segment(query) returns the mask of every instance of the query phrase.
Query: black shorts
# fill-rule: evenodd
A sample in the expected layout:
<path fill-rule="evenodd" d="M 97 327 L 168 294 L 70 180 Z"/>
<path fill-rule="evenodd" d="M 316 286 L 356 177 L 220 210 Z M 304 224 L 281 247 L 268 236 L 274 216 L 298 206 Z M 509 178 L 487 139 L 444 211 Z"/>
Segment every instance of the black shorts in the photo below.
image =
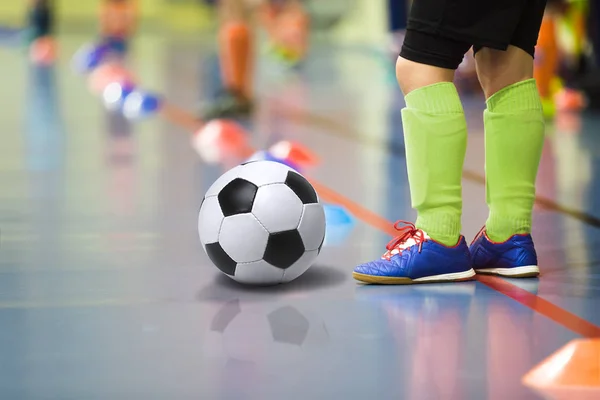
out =
<path fill-rule="evenodd" d="M 456 69 L 469 49 L 473 47 L 475 51 L 487 47 L 505 51 L 510 44 L 520 48 L 533 56 L 547 0 L 413 0 L 404 43 L 400 56 L 409 60 L 443 68 Z"/>

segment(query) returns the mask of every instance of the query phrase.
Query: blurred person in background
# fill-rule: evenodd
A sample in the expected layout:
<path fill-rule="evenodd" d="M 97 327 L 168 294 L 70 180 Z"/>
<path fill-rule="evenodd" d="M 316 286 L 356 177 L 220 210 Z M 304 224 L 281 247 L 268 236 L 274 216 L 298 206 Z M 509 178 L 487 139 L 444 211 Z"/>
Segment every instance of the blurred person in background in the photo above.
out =
<path fill-rule="evenodd" d="M 254 103 L 253 68 L 255 63 L 254 28 L 257 22 L 261 24 L 267 33 L 272 51 L 283 59 L 291 63 L 296 63 L 302 60 L 306 54 L 308 47 L 309 18 L 300 0 L 216 0 L 219 16 L 218 43 L 221 74 L 224 87 L 223 93 L 214 100 L 208 107 L 201 111 L 201 118 L 208 119 L 227 117 L 246 116 L 252 112 Z"/>
<path fill-rule="evenodd" d="M 102 0 L 100 4 L 99 14 L 100 32 L 103 42 L 107 45 L 114 51 L 122 52 L 126 51 L 128 42 L 134 33 L 137 27 L 138 13 L 138 0 Z"/>
<path fill-rule="evenodd" d="M 29 0 L 28 9 L 28 23 L 27 21 L 28 29 L 27 40 L 29 44 L 40 38 L 53 36 L 54 30 L 54 25 L 53 2 L 52 0 Z"/>

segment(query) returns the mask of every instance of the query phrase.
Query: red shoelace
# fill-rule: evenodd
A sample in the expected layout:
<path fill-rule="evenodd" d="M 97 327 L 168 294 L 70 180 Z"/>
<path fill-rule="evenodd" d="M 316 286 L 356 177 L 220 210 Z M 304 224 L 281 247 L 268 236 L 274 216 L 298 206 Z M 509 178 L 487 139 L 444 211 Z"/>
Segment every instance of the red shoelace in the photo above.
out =
<path fill-rule="evenodd" d="M 388 260 L 393 256 L 392 251 L 396 249 L 399 252 L 396 254 L 401 254 L 403 249 L 399 248 L 411 238 L 419 245 L 419 252 L 421 252 L 422 247 L 422 243 L 426 241 L 426 237 L 424 232 L 416 227 L 413 223 L 402 220 L 395 221 L 394 228 L 400 233 L 386 245 L 387 252 L 382 257 Z"/>
<path fill-rule="evenodd" d="M 475 236 L 471 242 L 471 246 L 484 232 L 486 227 L 484 225 Z"/>

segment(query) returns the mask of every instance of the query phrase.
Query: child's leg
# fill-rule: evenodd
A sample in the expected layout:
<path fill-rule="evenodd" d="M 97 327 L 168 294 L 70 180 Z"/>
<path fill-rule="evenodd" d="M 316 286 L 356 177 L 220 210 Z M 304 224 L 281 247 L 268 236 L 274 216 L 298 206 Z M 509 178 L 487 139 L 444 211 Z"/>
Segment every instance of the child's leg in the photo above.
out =
<path fill-rule="evenodd" d="M 275 48 L 284 58 L 293 63 L 297 63 L 303 59 L 307 53 L 308 49 L 308 37 L 310 22 L 308 14 L 300 0 L 288 0 L 283 3 L 275 14 L 270 31 L 270 39 Z"/>
<path fill-rule="evenodd" d="M 532 212 L 535 198 L 535 182 L 541 156 L 544 139 L 544 119 L 540 94 L 533 78 L 533 61 L 534 49 L 544 10 L 544 0 L 532 0 L 528 5 L 507 51 L 501 51 L 485 48 L 476 53 L 478 74 L 487 100 L 487 108 L 484 114 L 485 136 L 486 197 L 490 212 L 485 228 L 471 246 L 474 267 L 477 272 L 503 275 L 516 277 L 535 276 L 539 273 L 537 258 L 531 237 Z"/>
<path fill-rule="evenodd" d="M 466 150 L 467 130 L 463 109 L 456 89 L 453 83 L 454 73 L 471 44 L 431 34 L 410 29 L 410 22 L 402 50 L 396 65 L 398 82 L 405 96 L 406 107 L 402 111 L 402 116 L 405 140 L 407 169 L 412 203 L 418 214 L 416 224 L 407 223 L 403 229 L 396 225 L 400 232 L 399 236 L 389 243 L 382 259 L 363 264 L 354 269 L 354 279 L 365 282 L 403 284 L 419 282 L 454 281 L 471 279 L 476 273 L 472 269 L 467 245 L 460 233 L 462 204 L 461 186 L 462 168 Z"/>
<path fill-rule="evenodd" d="M 531 232 L 531 218 L 535 194 L 535 181 L 540 160 L 544 136 L 544 122 L 540 98 L 533 75 L 533 59 L 528 53 L 512 45 L 507 52 L 488 49 L 480 50 L 476 56 L 479 74 L 487 101 L 487 109 L 484 114 L 486 155 L 486 198 L 491 211 L 485 227 L 489 238 L 495 241 L 502 242 L 515 234 Z"/>
<path fill-rule="evenodd" d="M 413 208 L 417 210 L 418 215 L 416 223 L 417 228 L 424 230 L 435 240 L 449 246 L 455 245 L 460 237 L 462 205 L 461 186 L 462 169 L 467 140 L 467 126 L 461 103 L 453 81 L 455 70 L 470 46 L 466 44 L 410 31 L 409 30 L 396 68 L 399 85 L 405 95 L 406 107 L 402 112 L 406 151 L 407 168 Z M 437 46 L 441 55 L 445 53 L 446 57 L 428 57 L 415 51 L 418 48 L 433 49 Z"/>
<path fill-rule="evenodd" d="M 247 7 L 246 0 L 218 0 L 219 12 L 219 24 L 218 41 L 220 68 L 224 89 L 223 93 L 201 111 L 201 118 L 207 120 L 218 118 L 242 116 L 249 114 L 253 107 L 252 103 L 253 91 L 252 85 L 254 56 L 250 12 Z"/>
<path fill-rule="evenodd" d="M 51 36 L 54 32 L 54 26 L 53 5 L 50 0 L 30 0 L 28 12 L 28 27 L 29 33 L 27 37 L 28 44 L 40 38 Z"/>
<path fill-rule="evenodd" d="M 478 72 L 487 101 L 487 109 L 484 114 L 486 141 L 486 181 L 487 201 L 490 208 L 490 214 L 486 227 L 488 235 L 493 241 L 504 241 L 514 234 L 531 232 L 531 217 L 535 194 L 535 181 L 540 160 L 544 137 L 544 123 L 540 96 L 533 78 L 533 58 L 535 42 L 543 13 L 541 0 L 538 8 L 532 7 L 526 15 L 515 36 L 512 44 L 506 52 L 485 48 L 476 53 Z"/>
<path fill-rule="evenodd" d="M 229 90 L 237 94 L 246 98 L 252 97 L 252 65 L 253 61 L 252 52 L 252 39 L 249 12 L 246 8 L 243 0 L 220 0 L 219 7 L 220 20 L 219 37 L 218 36 L 222 75 L 225 87 Z"/>

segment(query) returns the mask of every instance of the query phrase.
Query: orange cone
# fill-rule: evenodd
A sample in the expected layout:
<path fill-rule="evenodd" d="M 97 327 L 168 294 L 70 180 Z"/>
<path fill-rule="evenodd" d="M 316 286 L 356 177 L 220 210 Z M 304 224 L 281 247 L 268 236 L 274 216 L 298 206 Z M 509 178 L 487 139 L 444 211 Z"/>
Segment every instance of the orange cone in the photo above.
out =
<path fill-rule="evenodd" d="M 315 154 L 307 148 L 298 143 L 287 141 L 280 141 L 269 148 L 269 153 L 275 157 L 280 159 L 289 161 L 296 165 L 303 167 L 312 166 L 316 165 L 319 161 Z"/>
<path fill-rule="evenodd" d="M 217 119 L 209 122 L 194 134 L 192 140 L 192 146 L 205 162 L 212 164 L 225 163 L 229 159 L 245 158 L 252 151 L 249 146 L 248 135 L 243 127 L 233 121 L 221 119 Z"/>
<path fill-rule="evenodd" d="M 523 383 L 540 393 L 548 399 L 559 400 L 593 400 L 600 399 L 600 339 L 580 339 L 572 341 L 542 362 L 523 377 Z"/>

